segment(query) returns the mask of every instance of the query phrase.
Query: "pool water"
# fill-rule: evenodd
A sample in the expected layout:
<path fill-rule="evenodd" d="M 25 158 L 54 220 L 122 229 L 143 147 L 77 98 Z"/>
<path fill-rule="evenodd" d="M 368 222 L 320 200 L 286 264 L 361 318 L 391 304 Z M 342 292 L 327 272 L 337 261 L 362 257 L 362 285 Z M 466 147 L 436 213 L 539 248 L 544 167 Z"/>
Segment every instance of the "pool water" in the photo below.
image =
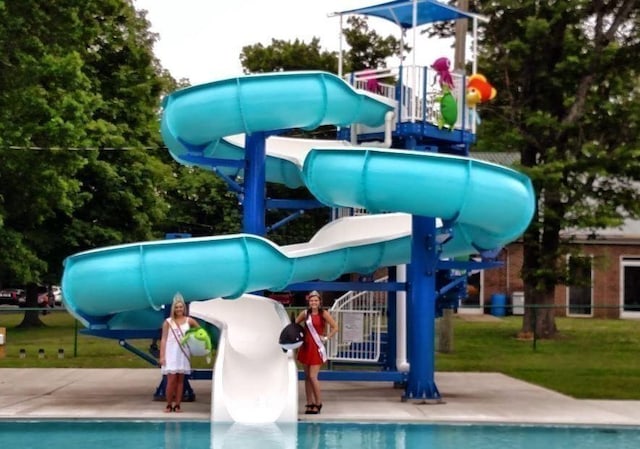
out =
<path fill-rule="evenodd" d="M 108 449 L 220 449 L 224 448 L 243 449 L 269 449 L 273 448 L 302 449 L 392 449 L 498 449 L 503 448 L 534 449 L 572 448 L 587 449 L 640 449 L 640 428 L 616 427 L 588 427 L 488 425 L 444 425 L 393 423 L 307 423 L 255 426 L 234 424 L 226 425 L 203 422 L 171 421 L 164 422 L 152 421 L 0 421 L 0 448 L 25 449 Z"/>

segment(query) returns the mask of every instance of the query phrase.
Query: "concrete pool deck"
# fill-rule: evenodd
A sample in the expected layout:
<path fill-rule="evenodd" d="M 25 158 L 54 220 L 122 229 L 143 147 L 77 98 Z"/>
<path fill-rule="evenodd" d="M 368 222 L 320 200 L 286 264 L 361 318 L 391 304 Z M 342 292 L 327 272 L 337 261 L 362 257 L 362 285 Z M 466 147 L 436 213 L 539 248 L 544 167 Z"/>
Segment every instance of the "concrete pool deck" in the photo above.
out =
<path fill-rule="evenodd" d="M 299 415 L 301 421 L 386 421 L 448 423 L 503 423 L 640 426 L 640 401 L 579 400 L 497 373 L 436 373 L 436 383 L 443 399 L 442 404 L 401 402 L 402 390 L 394 389 L 392 383 L 323 381 L 324 406 L 320 415 Z M 161 379 L 159 369 L 34 369 L 0 368 L 0 420 L 83 419 L 111 419 L 164 420 L 173 419 L 209 421 L 211 409 L 211 380 L 196 380 L 191 382 L 197 401 L 183 404 L 183 414 L 163 413 L 164 403 L 153 401 L 153 395 Z M 304 388 L 300 382 L 299 404 L 303 412 Z"/>

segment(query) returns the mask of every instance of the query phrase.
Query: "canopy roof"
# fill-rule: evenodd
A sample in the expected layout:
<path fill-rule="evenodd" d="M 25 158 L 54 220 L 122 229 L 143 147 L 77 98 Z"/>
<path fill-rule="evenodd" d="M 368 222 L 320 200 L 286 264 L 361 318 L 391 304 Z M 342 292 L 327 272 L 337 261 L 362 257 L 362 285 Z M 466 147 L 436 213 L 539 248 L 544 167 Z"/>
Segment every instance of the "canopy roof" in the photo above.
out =
<path fill-rule="evenodd" d="M 396 0 L 376 5 L 336 13 L 337 15 L 352 14 L 356 14 L 379 17 L 390 21 L 397 24 L 403 28 L 408 29 L 413 27 L 435 22 L 469 18 L 470 20 L 479 16 L 459 10 L 453 7 L 435 0 Z M 413 9 L 414 1 L 417 3 L 417 16 L 415 25 L 413 22 Z"/>

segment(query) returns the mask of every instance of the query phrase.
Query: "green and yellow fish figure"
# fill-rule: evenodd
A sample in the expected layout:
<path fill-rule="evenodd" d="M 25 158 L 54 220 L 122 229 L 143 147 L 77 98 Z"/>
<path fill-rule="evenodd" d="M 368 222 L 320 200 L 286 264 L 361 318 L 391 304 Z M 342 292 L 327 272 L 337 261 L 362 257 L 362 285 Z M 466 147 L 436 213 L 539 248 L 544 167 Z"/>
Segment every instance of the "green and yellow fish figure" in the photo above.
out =
<path fill-rule="evenodd" d="M 182 338 L 181 341 L 181 345 L 188 347 L 192 356 L 205 356 L 209 357 L 213 349 L 210 335 L 203 327 L 196 327 L 188 330 Z"/>

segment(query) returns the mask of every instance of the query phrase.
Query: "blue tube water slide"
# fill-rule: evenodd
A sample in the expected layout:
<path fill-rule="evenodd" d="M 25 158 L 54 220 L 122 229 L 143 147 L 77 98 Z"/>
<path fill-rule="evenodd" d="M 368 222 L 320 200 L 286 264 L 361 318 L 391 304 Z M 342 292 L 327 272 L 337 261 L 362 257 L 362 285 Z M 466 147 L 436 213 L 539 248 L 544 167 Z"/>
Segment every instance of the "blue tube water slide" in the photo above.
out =
<path fill-rule="evenodd" d="M 361 207 L 379 215 L 344 218 L 325 225 L 309 242 L 281 247 L 262 237 L 244 234 L 135 243 L 85 251 L 66 258 L 62 283 L 66 307 L 88 327 L 115 329 L 159 329 L 163 316 L 160 307 L 171 302 L 174 293 L 180 291 L 188 302 L 218 297 L 236 298 L 244 293 L 266 289 L 280 289 L 291 283 L 320 279 L 333 280 L 345 273 L 370 273 L 381 267 L 411 262 L 411 215 L 439 217 L 453 237 L 442 246 L 442 258 L 495 250 L 520 237 L 533 217 L 535 198 L 529 177 L 509 168 L 468 158 L 415 151 L 358 147 L 342 143 L 324 145 L 322 141 L 309 141 L 308 150 L 297 153 L 277 146 L 288 146 L 284 137 L 274 140 L 272 152 L 267 144 L 266 179 L 292 187 L 306 186 L 319 201 L 333 207 Z M 161 132 L 171 154 L 179 163 L 211 169 L 212 159 L 243 159 L 242 147 L 227 140 L 227 136 L 294 128 L 314 129 L 322 125 L 350 126 L 355 123 L 379 127 L 393 106 L 373 96 L 357 91 L 336 76 L 322 72 L 289 72 L 273 74 L 244 76 L 183 89 L 165 98 Z M 239 169 L 226 167 L 227 174 Z"/>

